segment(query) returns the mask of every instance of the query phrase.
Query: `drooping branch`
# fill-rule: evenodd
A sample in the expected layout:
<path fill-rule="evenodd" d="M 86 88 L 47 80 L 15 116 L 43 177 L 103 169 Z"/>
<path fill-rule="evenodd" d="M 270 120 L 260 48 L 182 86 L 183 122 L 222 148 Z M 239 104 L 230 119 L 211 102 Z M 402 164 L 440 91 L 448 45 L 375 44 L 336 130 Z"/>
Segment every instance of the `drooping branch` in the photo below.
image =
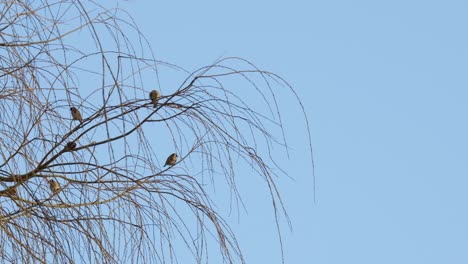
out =
<path fill-rule="evenodd" d="M 158 263 L 175 262 L 179 251 L 189 252 L 198 263 L 207 261 L 213 243 L 218 245 L 222 261 L 228 263 L 245 262 L 236 237 L 216 204 L 211 188 L 225 188 L 237 203 L 244 204 L 237 185 L 241 167 L 248 167 L 264 180 L 275 214 L 279 233 L 281 228 L 280 214 L 289 221 L 275 178 L 288 175 L 277 163 L 273 147 L 280 147 L 287 155 L 288 147 L 276 92 L 286 90 L 298 98 L 293 89 L 280 76 L 259 69 L 249 62 L 240 58 L 224 58 L 190 73 L 170 63 L 159 61 L 145 51 L 152 49 L 143 35 L 123 10 L 108 8 L 92 1 L 3 1 L 0 14 L 0 72 L 0 194 L 1 248 L 0 260 L 4 262 L 15 260 L 26 263 Z M 171 70 L 186 77 L 159 88 L 159 75 Z M 164 162 L 170 153 L 178 154 L 177 161 L 166 167 Z M 78 108 L 83 121 L 73 120 L 70 107 Z M 148 96 L 155 88 L 161 94 L 156 104 Z M 301 102 L 297 100 L 298 105 L 304 112 Z"/>

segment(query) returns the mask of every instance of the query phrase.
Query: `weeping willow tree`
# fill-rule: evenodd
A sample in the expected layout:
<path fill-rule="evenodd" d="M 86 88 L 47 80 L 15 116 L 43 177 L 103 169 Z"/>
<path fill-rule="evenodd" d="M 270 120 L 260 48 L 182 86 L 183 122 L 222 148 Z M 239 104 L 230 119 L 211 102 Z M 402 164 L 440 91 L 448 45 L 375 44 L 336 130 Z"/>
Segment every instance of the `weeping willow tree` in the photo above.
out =
<path fill-rule="evenodd" d="M 259 69 L 242 58 L 222 58 L 209 65 L 190 72 L 170 63 L 157 60 L 148 42 L 128 14 L 122 10 L 83 0 L 2 0 L 0 11 L 0 156 L 0 258 L 2 263 L 178 263 L 178 252 L 189 253 L 196 263 L 209 262 L 208 254 L 215 248 L 225 263 L 245 262 L 236 236 L 217 208 L 212 189 L 214 185 L 221 190 L 227 190 L 235 205 L 243 204 L 237 185 L 238 178 L 252 175 L 239 175 L 239 167 L 246 167 L 265 181 L 267 193 L 271 200 L 280 239 L 282 225 L 290 224 L 275 181 L 277 177 L 287 174 L 275 162 L 272 148 L 287 150 L 280 108 L 275 93 L 284 89 L 296 97 L 299 113 L 307 124 L 302 104 L 292 88 L 279 76 Z M 160 80 L 168 70 L 186 75 L 179 83 L 163 88 Z M 166 160 L 171 153 L 177 154 L 177 160 Z"/>

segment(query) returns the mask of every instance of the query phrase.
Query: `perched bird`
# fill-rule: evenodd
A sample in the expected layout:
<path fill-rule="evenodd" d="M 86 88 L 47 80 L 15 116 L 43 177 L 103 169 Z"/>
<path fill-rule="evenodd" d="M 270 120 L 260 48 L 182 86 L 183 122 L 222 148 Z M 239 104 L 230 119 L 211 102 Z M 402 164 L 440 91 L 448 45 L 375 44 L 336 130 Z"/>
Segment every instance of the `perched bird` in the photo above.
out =
<path fill-rule="evenodd" d="M 74 142 L 67 142 L 66 147 L 65 146 L 66 151 L 72 151 L 76 148 L 77 144 Z"/>
<path fill-rule="evenodd" d="M 47 180 L 49 184 L 50 188 L 51 191 L 55 194 L 60 191 L 60 187 L 59 183 L 55 180 L 51 179 L 52 180 Z"/>
<path fill-rule="evenodd" d="M 70 108 L 73 120 L 79 120 L 81 124 L 83 121 L 83 119 L 79 110 L 76 107 L 72 107 Z"/>
<path fill-rule="evenodd" d="M 150 99 L 155 109 L 157 106 L 158 101 L 160 98 L 160 93 L 156 90 L 152 90 L 149 94 Z"/>
<path fill-rule="evenodd" d="M 178 154 L 174 153 L 172 154 L 168 157 L 164 166 L 172 166 L 176 164 L 177 160 L 177 155 Z"/>

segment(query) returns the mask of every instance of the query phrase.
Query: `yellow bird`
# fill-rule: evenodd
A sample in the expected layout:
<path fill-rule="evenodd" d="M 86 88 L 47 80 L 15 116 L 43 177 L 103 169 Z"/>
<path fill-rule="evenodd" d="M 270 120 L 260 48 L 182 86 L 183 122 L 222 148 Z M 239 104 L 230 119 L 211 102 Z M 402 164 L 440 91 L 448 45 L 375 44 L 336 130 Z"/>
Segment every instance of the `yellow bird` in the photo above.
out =
<path fill-rule="evenodd" d="M 176 164 L 177 160 L 177 155 L 178 154 L 174 153 L 172 154 L 168 157 L 164 166 L 172 166 Z"/>
<path fill-rule="evenodd" d="M 52 180 L 47 180 L 49 184 L 50 188 L 51 191 L 55 194 L 59 192 L 60 191 L 60 187 L 59 183 L 55 180 L 51 179 Z"/>
<path fill-rule="evenodd" d="M 76 107 L 72 107 L 70 108 L 73 120 L 79 120 L 81 124 L 83 121 L 83 119 L 79 110 Z"/>
<path fill-rule="evenodd" d="M 157 106 L 158 102 L 160 98 L 160 93 L 156 90 L 152 90 L 149 94 L 150 99 L 155 109 Z"/>

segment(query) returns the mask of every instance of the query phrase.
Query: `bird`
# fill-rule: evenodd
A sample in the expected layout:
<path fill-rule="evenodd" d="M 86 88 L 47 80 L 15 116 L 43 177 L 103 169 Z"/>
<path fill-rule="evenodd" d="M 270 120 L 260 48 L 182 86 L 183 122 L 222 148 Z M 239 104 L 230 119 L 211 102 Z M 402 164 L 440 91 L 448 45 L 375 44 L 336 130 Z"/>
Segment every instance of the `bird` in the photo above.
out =
<path fill-rule="evenodd" d="M 67 142 L 65 149 L 67 151 L 72 151 L 76 148 L 77 144 L 74 142 Z"/>
<path fill-rule="evenodd" d="M 49 184 L 50 188 L 51 191 L 55 194 L 60 191 L 60 187 L 59 183 L 55 180 L 51 179 L 52 180 L 47 180 Z"/>
<path fill-rule="evenodd" d="M 164 166 L 172 166 L 176 164 L 177 160 L 177 155 L 178 154 L 174 153 L 172 154 L 168 157 Z"/>
<path fill-rule="evenodd" d="M 160 93 L 156 90 L 152 90 L 149 94 L 150 99 L 155 109 L 157 106 L 158 101 L 160 98 Z"/>
<path fill-rule="evenodd" d="M 83 119 L 79 110 L 76 107 L 72 107 L 70 108 L 73 120 L 79 120 L 81 124 L 83 121 Z"/>

